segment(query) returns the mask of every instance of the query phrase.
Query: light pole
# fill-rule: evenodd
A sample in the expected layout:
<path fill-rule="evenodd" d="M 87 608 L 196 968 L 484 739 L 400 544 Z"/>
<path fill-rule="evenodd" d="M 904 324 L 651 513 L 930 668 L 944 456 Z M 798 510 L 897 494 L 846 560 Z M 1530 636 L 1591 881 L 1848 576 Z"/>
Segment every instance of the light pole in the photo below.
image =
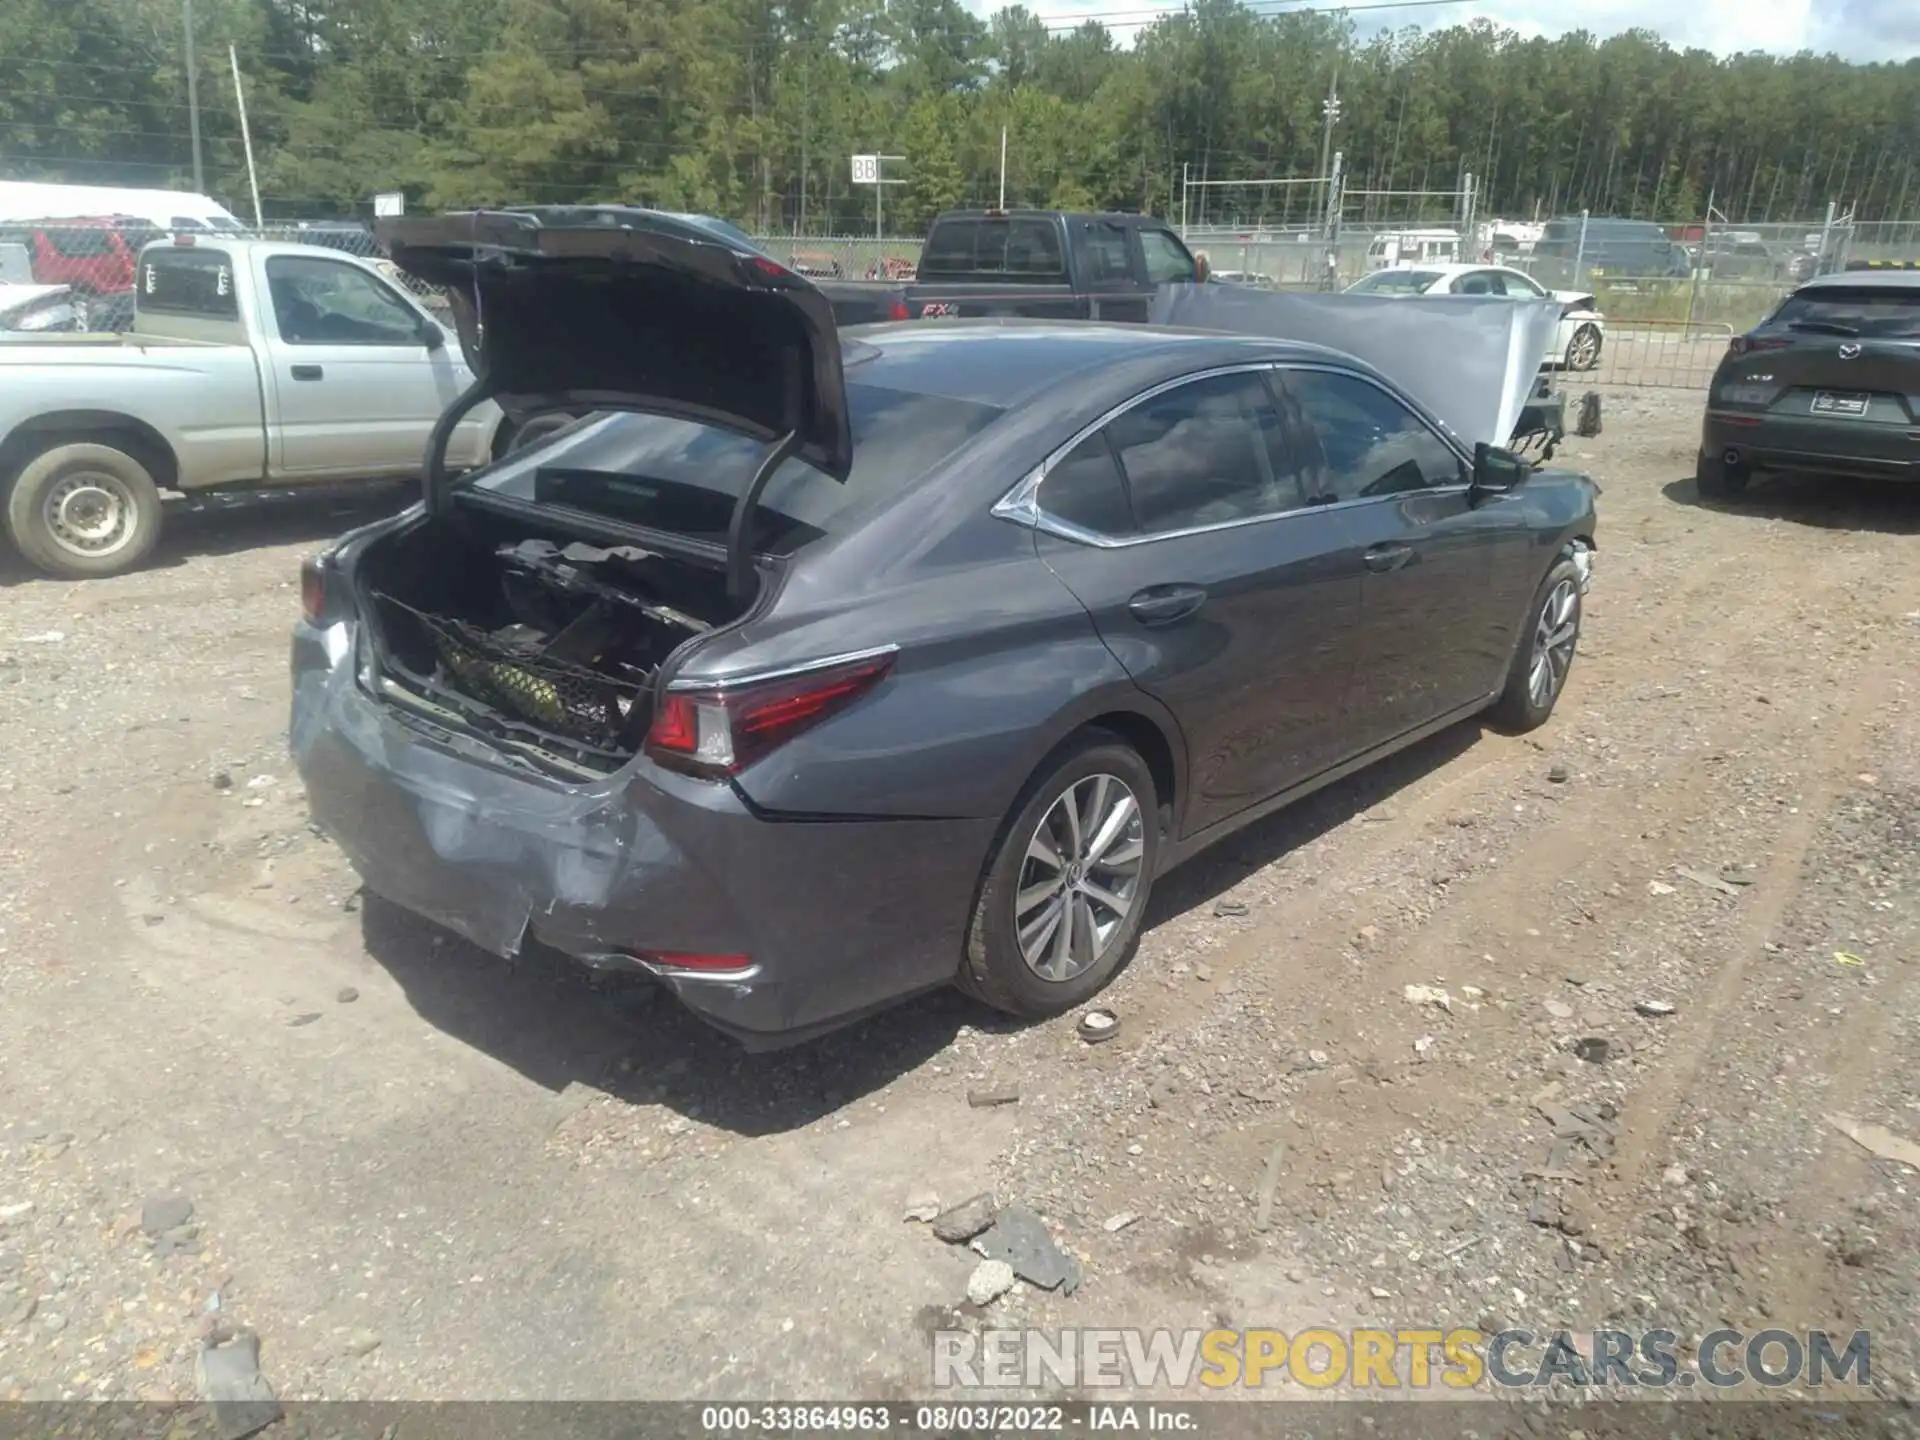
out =
<path fill-rule="evenodd" d="M 192 0 L 183 0 L 183 25 L 194 186 L 196 194 L 205 194 L 205 187 L 201 146 L 197 87 L 197 70 L 194 43 Z"/>

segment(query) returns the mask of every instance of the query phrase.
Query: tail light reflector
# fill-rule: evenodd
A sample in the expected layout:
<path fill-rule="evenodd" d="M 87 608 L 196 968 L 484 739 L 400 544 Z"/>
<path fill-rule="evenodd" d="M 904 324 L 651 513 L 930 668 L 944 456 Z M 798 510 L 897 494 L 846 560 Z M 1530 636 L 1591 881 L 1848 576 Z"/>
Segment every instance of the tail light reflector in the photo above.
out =
<path fill-rule="evenodd" d="M 894 656 L 889 652 L 742 685 L 669 689 L 660 701 L 644 748 L 658 763 L 689 773 L 713 777 L 733 775 L 850 704 L 876 686 L 892 668 Z"/>
<path fill-rule="evenodd" d="M 328 607 L 328 571 L 323 557 L 311 557 L 303 562 L 301 569 L 301 601 L 303 614 L 308 623 L 318 625 L 324 621 Z"/>
<path fill-rule="evenodd" d="M 629 952 L 644 963 L 670 969 L 718 974 L 743 971 L 753 968 L 751 959 L 748 955 L 665 951 L 636 951 Z"/>
<path fill-rule="evenodd" d="M 896 298 L 891 303 L 889 309 L 889 318 L 894 321 L 904 321 L 911 318 L 910 310 L 903 299 Z"/>
<path fill-rule="evenodd" d="M 1737 356 L 1757 351 L 1787 348 L 1789 341 L 1775 337 L 1760 337 L 1737 335 L 1729 341 L 1730 354 Z"/>

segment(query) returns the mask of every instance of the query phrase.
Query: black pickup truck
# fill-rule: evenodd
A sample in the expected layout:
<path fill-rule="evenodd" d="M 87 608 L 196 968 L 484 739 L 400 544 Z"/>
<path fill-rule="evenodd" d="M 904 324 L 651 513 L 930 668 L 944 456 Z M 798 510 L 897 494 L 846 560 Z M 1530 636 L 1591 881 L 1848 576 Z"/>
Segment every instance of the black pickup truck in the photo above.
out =
<path fill-rule="evenodd" d="M 904 308 L 910 320 L 989 316 L 1146 322 L 1155 290 L 1163 284 L 1191 282 L 1200 278 L 1194 257 L 1177 234 L 1158 218 L 1134 214 L 1043 211 L 952 211 L 935 218 L 922 249 L 915 281 L 903 291 Z"/>

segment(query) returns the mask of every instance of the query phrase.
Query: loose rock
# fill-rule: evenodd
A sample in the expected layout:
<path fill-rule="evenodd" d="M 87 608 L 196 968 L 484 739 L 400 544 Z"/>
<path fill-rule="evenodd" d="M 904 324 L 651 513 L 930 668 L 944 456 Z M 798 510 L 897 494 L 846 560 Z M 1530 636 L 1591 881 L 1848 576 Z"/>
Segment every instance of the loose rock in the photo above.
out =
<path fill-rule="evenodd" d="M 259 1342 L 256 1336 L 244 1335 L 228 1346 L 203 1350 L 199 1358 L 197 1380 L 212 1413 L 215 1429 L 221 1440 L 240 1440 L 276 1422 L 284 1412 L 259 1367 Z"/>
<path fill-rule="evenodd" d="M 1018 1088 L 1011 1086 L 991 1086 L 970 1089 L 967 1095 L 968 1105 L 973 1108 L 992 1108 L 1019 1103 L 1021 1096 Z"/>
<path fill-rule="evenodd" d="M 1003 1212 L 980 1238 L 976 1247 L 990 1260 L 1001 1259 L 1007 1261 L 1018 1276 L 1041 1288 L 1072 1295 L 1082 1278 L 1078 1263 L 1058 1248 L 1038 1215 L 1024 1207 L 1013 1207 Z"/>
<path fill-rule="evenodd" d="M 1648 999 L 1636 1002 L 1634 1009 L 1640 1015 L 1651 1018 L 1662 1018 L 1676 1014 L 1677 1007 L 1670 1002 Z"/>
<path fill-rule="evenodd" d="M 350 986 L 340 988 L 336 995 L 336 1001 L 340 1004 L 352 1004 L 360 997 L 357 989 Z"/>
<path fill-rule="evenodd" d="M 931 1191 L 916 1192 L 909 1196 L 902 1218 L 908 1222 L 931 1222 L 942 1212 L 938 1196 Z"/>
<path fill-rule="evenodd" d="M 1556 784 L 1564 784 L 1571 780 L 1572 773 L 1569 767 L 1563 763 L 1557 763 L 1549 768 L 1547 777 L 1550 782 Z"/>
<path fill-rule="evenodd" d="M 348 1355 L 355 1357 L 364 1357 L 381 1346 L 382 1338 L 378 1333 L 366 1329 L 361 1329 L 353 1332 L 346 1341 L 343 1348 Z"/>
<path fill-rule="evenodd" d="M 188 1223 L 195 1213 L 192 1201 L 183 1196 L 149 1198 L 142 1207 L 141 1228 L 151 1237 L 157 1238 Z"/>
<path fill-rule="evenodd" d="M 1116 1233 L 1136 1223 L 1140 1218 L 1136 1212 L 1125 1211 L 1114 1215 L 1105 1220 L 1102 1227 L 1107 1233 Z"/>
<path fill-rule="evenodd" d="M 989 1259 L 983 1261 L 975 1268 L 967 1283 L 967 1298 L 973 1305 L 984 1307 L 1008 1292 L 1014 1285 L 1016 1278 L 1013 1268 L 1006 1261 Z"/>
<path fill-rule="evenodd" d="M 320 1012 L 304 1012 L 289 1019 L 286 1023 L 291 1028 L 297 1028 L 312 1024 L 321 1018 Z"/>
<path fill-rule="evenodd" d="M 932 1221 L 932 1230 L 937 1238 L 949 1244 L 965 1243 L 980 1234 L 993 1224 L 996 1211 L 995 1199 L 989 1192 L 974 1196 L 936 1215 Z"/>
<path fill-rule="evenodd" d="M 1213 913 L 1216 917 L 1229 918 L 1235 918 L 1245 916 L 1248 912 L 1248 906 L 1243 902 L 1231 900 L 1219 900 L 1214 906 Z"/>

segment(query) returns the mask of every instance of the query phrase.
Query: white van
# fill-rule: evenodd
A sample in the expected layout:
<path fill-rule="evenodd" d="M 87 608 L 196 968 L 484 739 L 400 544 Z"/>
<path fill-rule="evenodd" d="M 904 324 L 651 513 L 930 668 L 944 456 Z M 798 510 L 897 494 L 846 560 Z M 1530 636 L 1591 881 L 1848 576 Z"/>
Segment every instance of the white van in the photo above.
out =
<path fill-rule="evenodd" d="M 1375 236 L 1369 245 L 1367 255 L 1368 269 L 1375 270 L 1409 264 L 1450 264 L 1459 262 L 1462 238 L 1458 230 L 1436 228 L 1384 233 Z"/>
<path fill-rule="evenodd" d="M 248 227 L 209 196 L 182 191 L 10 181 L 0 181 L 0 223 L 120 216 L 142 219 L 167 233 L 242 232 Z"/>

